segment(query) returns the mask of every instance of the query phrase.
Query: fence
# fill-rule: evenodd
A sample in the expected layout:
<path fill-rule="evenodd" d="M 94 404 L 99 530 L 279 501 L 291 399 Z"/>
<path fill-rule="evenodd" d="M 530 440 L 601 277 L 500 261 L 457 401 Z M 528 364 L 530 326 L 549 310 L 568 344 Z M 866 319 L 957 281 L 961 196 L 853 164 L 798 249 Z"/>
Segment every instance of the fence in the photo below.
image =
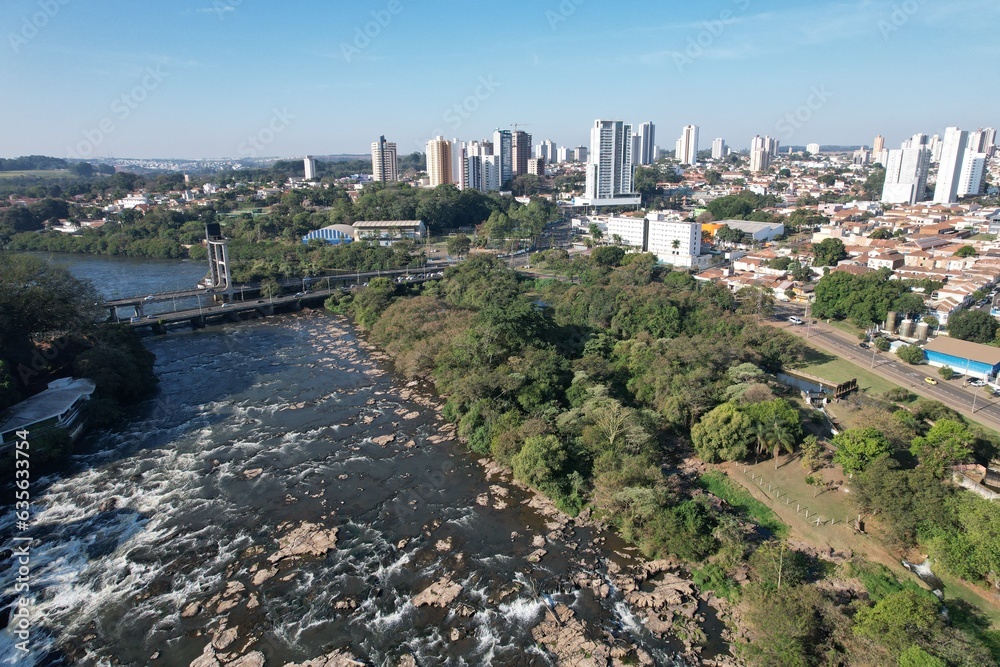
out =
<path fill-rule="evenodd" d="M 742 473 L 756 484 L 762 493 L 771 495 L 775 500 L 782 501 L 789 509 L 793 503 L 796 507 L 796 514 L 802 515 L 807 522 L 817 526 L 841 524 L 850 524 L 848 519 L 827 518 L 813 511 L 805 504 L 799 500 L 795 500 L 792 496 L 776 485 L 766 481 L 763 475 L 757 473 L 747 466 L 741 466 Z"/>

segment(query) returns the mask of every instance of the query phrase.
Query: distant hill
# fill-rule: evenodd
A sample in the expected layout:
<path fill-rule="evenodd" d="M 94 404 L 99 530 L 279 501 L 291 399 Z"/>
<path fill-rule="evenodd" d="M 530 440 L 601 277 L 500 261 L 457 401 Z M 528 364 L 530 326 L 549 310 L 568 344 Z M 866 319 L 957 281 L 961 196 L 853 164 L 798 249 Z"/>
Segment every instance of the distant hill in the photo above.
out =
<path fill-rule="evenodd" d="M 71 165 L 64 159 L 37 155 L 14 158 L 0 158 L 0 171 L 29 171 L 46 170 L 69 169 Z"/>

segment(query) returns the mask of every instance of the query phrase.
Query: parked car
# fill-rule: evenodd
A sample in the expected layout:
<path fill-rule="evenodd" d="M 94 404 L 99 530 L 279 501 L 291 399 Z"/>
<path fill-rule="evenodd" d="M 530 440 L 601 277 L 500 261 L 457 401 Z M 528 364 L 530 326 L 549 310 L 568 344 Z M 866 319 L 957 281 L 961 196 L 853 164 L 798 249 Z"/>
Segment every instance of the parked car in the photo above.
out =
<path fill-rule="evenodd" d="M 141 318 L 137 316 L 134 316 L 130 318 L 130 323 L 137 323 L 141 321 Z"/>
<path fill-rule="evenodd" d="M 863 349 L 868 349 L 870 348 L 870 344 L 866 342 L 859 342 L 859 347 Z"/>
<path fill-rule="evenodd" d="M 804 322 L 801 318 L 794 316 L 790 316 L 788 319 L 789 322 L 795 325 L 800 325 L 804 324 Z"/>

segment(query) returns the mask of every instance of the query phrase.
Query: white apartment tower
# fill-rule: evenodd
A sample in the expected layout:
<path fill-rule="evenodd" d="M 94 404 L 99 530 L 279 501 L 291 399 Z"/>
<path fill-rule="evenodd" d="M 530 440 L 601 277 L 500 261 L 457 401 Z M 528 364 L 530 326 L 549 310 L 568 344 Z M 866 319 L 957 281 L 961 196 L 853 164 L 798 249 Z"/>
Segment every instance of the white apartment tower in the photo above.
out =
<path fill-rule="evenodd" d="M 958 188 L 968 140 L 968 132 L 963 131 L 956 127 L 950 127 L 946 129 L 942 145 L 941 156 L 936 187 L 934 192 L 933 203 L 938 204 L 956 203 L 958 196 Z"/>
<path fill-rule="evenodd" d="M 610 204 L 615 200 L 623 197 L 636 199 L 632 186 L 633 180 L 632 130 L 631 124 L 620 121 L 596 120 L 591 132 L 591 148 L 586 170 L 586 198 L 593 203 L 598 202 Z"/>
<path fill-rule="evenodd" d="M 699 133 L 699 126 L 689 125 L 683 128 L 681 136 L 678 141 L 676 153 L 676 158 L 683 164 L 695 165 L 697 160 Z"/>
<path fill-rule="evenodd" d="M 394 182 L 398 180 L 397 165 L 397 147 L 395 142 L 387 142 L 384 136 L 381 136 L 379 140 L 371 144 L 373 172 L 373 180 L 377 182 Z"/>
<path fill-rule="evenodd" d="M 306 156 L 304 159 L 304 176 L 305 180 L 314 180 L 317 176 L 317 171 L 316 160 L 311 156 Z"/>
<path fill-rule="evenodd" d="M 726 151 L 726 146 L 724 138 L 716 138 L 712 144 L 712 159 L 721 159 L 725 157 Z"/>
<path fill-rule="evenodd" d="M 959 180 L 957 193 L 959 197 L 983 195 L 984 177 L 989 156 L 984 152 L 974 152 L 970 149 L 966 151 Z"/>
<path fill-rule="evenodd" d="M 932 151 L 918 144 L 918 147 L 887 151 L 885 181 L 881 201 L 885 203 L 902 204 L 915 204 L 925 199 L 926 184 Z"/>

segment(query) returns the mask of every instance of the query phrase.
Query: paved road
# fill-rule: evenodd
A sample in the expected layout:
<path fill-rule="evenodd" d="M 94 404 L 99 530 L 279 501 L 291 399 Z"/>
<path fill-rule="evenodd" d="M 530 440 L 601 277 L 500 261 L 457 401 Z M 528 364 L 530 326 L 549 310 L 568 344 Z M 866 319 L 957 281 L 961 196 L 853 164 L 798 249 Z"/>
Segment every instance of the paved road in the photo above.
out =
<path fill-rule="evenodd" d="M 808 340 L 812 344 L 843 359 L 849 360 L 868 371 L 924 397 L 939 401 L 971 419 L 1000 431 L 1000 398 L 995 397 L 988 389 L 963 386 L 964 378 L 948 381 L 940 380 L 937 367 L 923 366 L 913 366 L 897 361 L 895 355 L 888 353 L 876 353 L 874 367 L 872 367 L 873 350 L 865 350 L 859 347 L 857 338 L 823 323 L 809 326 L 792 325 L 787 320 L 788 314 L 797 313 L 799 317 L 805 317 L 802 308 L 783 305 L 769 323 Z M 938 385 L 930 385 L 924 381 L 925 376 L 937 380 Z M 975 401 L 975 414 L 972 409 Z"/>

